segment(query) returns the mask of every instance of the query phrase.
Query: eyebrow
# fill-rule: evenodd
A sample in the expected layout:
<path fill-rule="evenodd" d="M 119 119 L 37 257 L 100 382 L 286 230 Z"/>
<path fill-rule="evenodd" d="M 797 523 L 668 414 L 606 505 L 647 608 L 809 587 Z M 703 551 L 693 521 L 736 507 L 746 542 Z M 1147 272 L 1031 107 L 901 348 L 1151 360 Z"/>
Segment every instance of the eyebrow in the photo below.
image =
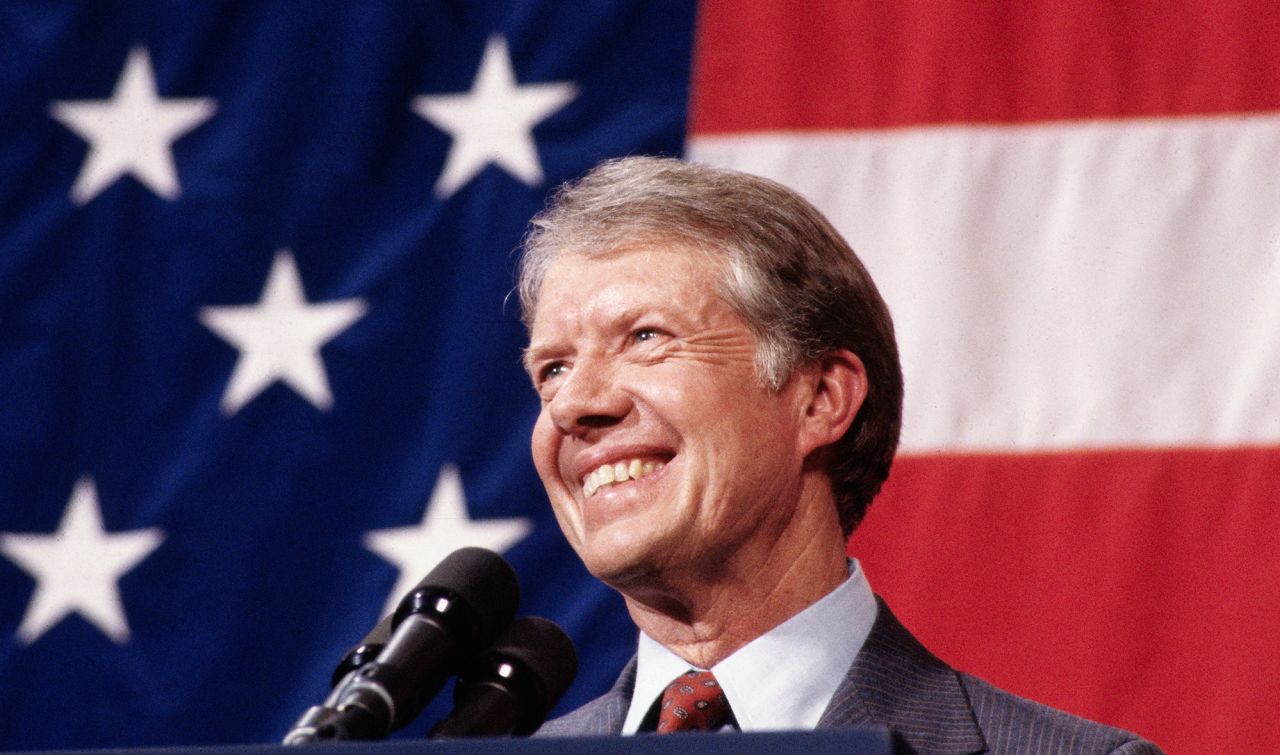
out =
<path fill-rule="evenodd" d="M 554 347 L 543 346 L 531 344 L 522 349 L 521 358 L 525 371 L 534 378 L 534 367 L 538 362 L 558 356 L 562 350 Z M 642 305 L 630 305 L 617 312 L 607 314 L 607 320 L 611 326 L 616 326 L 621 323 L 629 327 L 642 318 L 652 308 Z"/>
<path fill-rule="evenodd" d="M 536 379 L 535 369 L 537 364 L 543 361 L 557 357 L 562 350 L 550 347 L 532 344 L 522 349 L 521 358 L 524 369 L 531 379 Z"/>

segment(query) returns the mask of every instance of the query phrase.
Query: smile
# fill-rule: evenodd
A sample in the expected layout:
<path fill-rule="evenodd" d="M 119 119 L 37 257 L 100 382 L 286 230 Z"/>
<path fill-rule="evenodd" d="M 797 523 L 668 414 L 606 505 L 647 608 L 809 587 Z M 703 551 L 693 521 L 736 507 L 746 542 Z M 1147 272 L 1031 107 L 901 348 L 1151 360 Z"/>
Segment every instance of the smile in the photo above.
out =
<path fill-rule="evenodd" d="M 583 490 L 586 497 L 591 497 L 599 490 L 630 480 L 637 480 L 663 468 L 665 462 L 633 458 L 627 461 L 622 461 L 602 465 L 585 476 L 583 480 Z"/>

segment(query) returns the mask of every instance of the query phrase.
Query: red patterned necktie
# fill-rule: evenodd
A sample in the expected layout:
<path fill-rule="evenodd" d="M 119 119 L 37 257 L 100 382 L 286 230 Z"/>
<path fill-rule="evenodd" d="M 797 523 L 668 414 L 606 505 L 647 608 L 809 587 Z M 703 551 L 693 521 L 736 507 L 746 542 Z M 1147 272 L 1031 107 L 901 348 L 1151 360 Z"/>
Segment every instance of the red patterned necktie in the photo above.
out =
<path fill-rule="evenodd" d="M 711 671 L 698 671 L 690 670 L 676 678 L 663 692 L 656 733 L 663 734 L 679 731 L 705 731 L 719 729 L 728 719 L 730 711 L 728 701 Z"/>

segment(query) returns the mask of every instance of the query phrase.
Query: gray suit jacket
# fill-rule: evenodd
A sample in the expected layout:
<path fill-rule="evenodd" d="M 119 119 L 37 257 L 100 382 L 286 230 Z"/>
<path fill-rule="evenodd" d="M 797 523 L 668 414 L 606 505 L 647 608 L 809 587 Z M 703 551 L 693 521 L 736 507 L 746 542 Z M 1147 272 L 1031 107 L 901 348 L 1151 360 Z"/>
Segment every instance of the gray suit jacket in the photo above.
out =
<path fill-rule="evenodd" d="M 1126 755 L 1161 752 L 1156 746 L 1129 733 L 1082 719 L 1005 692 L 975 677 L 955 671 L 924 648 L 894 617 L 885 604 L 878 599 L 878 615 L 868 638 L 819 721 L 818 728 L 858 726 L 888 727 L 918 753 L 1122 753 Z M 536 736 L 583 736 L 617 734 L 621 731 L 635 683 L 636 663 L 633 658 L 610 691 L 575 711 L 543 725 Z"/>

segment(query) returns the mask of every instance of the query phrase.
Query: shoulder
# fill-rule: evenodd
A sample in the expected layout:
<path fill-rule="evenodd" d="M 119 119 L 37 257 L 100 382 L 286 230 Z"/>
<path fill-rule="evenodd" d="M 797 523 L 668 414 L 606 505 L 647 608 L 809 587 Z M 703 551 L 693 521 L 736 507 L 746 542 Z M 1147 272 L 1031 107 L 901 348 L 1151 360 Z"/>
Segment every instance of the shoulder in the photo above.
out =
<path fill-rule="evenodd" d="M 1080 718 L 1004 691 L 970 674 L 955 670 L 924 647 L 896 618 L 881 599 L 875 624 L 824 718 L 826 725 L 881 725 L 892 729 L 918 752 L 1059 753 L 1159 753 L 1160 749 L 1128 732 Z"/>
<path fill-rule="evenodd" d="M 961 684 L 969 700 L 974 717 L 992 753 L 1007 752 L 1062 752 L 1121 753 L 1125 755 L 1159 754 L 1161 750 L 1153 744 L 1129 732 L 1078 717 L 1002 690 L 979 678 L 963 673 L 958 673 Z"/>

